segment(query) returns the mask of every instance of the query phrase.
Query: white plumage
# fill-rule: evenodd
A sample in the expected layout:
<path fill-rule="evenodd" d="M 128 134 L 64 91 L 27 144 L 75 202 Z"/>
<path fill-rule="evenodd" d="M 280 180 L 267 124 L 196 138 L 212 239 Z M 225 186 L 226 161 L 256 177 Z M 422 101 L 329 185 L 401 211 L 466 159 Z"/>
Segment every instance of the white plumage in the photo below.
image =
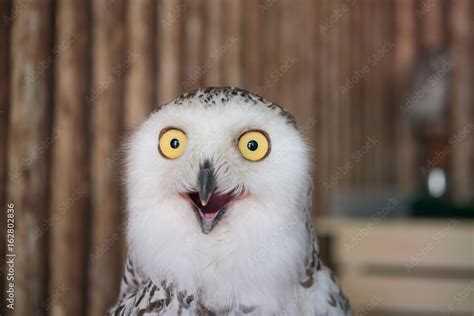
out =
<path fill-rule="evenodd" d="M 311 183 L 308 147 L 294 124 L 293 117 L 282 108 L 246 91 L 234 88 L 208 88 L 187 93 L 154 112 L 128 141 L 126 183 L 128 195 L 128 231 L 129 257 L 119 298 L 109 314 L 118 315 L 350 315 L 349 305 L 329 270 L 320 262 L 310 220 Z M 239 138 L 247 132 L 255 130 L 269 138 L 269 147 L 265 157 L 258 161 L 248 160 L 239 149 Z M 177 159 L 168 159 L 160 152 L 160 136 L 170 128 L 182 131 L 186 138 L 186 147 Z M 219 196 L 233 198 L 217 213 L 205 213 L 205 204 L 195 200 L 192 195 L 209 198 L 209 204 L 219 203 Z"/>

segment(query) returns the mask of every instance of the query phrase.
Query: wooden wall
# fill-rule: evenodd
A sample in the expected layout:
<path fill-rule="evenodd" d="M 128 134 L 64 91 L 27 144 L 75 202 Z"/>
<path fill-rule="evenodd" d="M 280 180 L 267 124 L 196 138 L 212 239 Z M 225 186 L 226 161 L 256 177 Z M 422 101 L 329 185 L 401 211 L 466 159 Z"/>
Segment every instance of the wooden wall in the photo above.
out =
<path fill-rule="evenodd" d="M 328 195 L 339 187 L 370 187 L 396 183 L 405 190 L 414 189 L 417 164 L 413 134 L 400 108 L 412 62 L 421 51 L 429 48 L 448 47 L 454 62 L 448 121 L 450 135 L 454 135 L 474 121 L 473 99 L 474 69 L 473 38 L 474 4 L 468 0 L 437 1 L 429 0 L 244 0 L 98 0 L 84 1 L 62 0 L 1 0 L 0 6 L 0 203 L 4 209 L 7 203 L 15 203 L 16 302 L 14 312 L 5 310 L 10 315 L 102 315 L 117 294 L 124 250 L 123 202 L 119 176 L 120 142 L 154 108 L 186 90 L 208 86 L 239 86 L 256 92 L 288 108 L 294 113 L 301 128 L 314 147 L 314 214 L 325 214 L 329 209 Z M 474 142 L 471 134 L 450 148 L 449 160 L 455 197 L 462 200 L 472 196 L 474 181 Z M 331 179 L 371 138 L 377 145 L 332 184 Z M 3 242 L 1 252 L 7 251 Z"/>

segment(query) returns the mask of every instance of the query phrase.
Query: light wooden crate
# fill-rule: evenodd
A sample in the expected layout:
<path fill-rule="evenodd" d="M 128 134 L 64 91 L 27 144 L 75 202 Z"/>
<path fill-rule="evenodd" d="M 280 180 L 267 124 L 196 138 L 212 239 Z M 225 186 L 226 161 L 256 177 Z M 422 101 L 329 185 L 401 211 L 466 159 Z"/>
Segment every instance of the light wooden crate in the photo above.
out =
<path fill-rule="evenodd" d="M 315 222 L 319 234 L 329 236 L 333 239 L 331 248 L 332 256 L 337 267 L 340 281 L 351 302 L 355 315 L 474 315 L 474 222 L 454 220 L 396 220 L 384 221 L 376 219 L 361 220 L 319 219 Z"/>

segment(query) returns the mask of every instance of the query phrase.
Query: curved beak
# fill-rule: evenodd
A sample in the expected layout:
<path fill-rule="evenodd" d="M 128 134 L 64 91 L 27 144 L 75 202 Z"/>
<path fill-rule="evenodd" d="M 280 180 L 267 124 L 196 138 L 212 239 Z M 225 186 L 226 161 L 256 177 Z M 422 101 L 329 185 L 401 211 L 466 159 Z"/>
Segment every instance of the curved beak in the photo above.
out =
<path fill-rule="evenodd" d="M 215 188 L 216 180 L 213 168 L 209 161 L 206 160 L 203 165 L 201 165 L 198 175 L 198 184 L 199 190 L 198 192 L 201 205 L 206 206 L 208 203 Z"/>

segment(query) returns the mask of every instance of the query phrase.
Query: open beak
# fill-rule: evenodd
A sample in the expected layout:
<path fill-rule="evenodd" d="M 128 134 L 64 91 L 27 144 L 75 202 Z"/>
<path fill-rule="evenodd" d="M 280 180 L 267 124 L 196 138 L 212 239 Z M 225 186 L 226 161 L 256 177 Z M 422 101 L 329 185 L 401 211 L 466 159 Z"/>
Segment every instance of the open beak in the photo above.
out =
<path fill-rule="evenodd" d="M 225 213 L 227 204 L 234 198 L 231 194 L 221 194 L 216 192 L 216 180 L 213 166 L 211 165 L 209 161 L 205 161 L 200 167 L 198 175 L 198 188 L 197 192 L 190 192 L 188 195 L 192 202 L 194 211 L 199 222 L 203 233 L 208 234 L 216 225 Z"/>

